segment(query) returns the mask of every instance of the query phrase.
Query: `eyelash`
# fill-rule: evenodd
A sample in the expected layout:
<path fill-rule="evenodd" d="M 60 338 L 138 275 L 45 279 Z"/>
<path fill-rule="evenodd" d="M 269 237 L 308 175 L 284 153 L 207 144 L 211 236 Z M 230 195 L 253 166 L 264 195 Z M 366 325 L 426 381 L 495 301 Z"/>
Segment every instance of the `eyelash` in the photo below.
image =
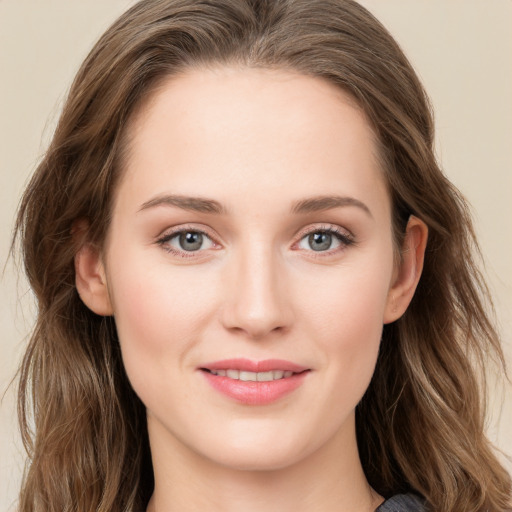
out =
<path fill-rule="evenodd" d="M 344 250 L 348 247 L 355 244 L 356 242 L 352 234 L 346 231 L 342 231 L 337 225 L 323 225 L 320 227 L 316 227 L 304 230 L 298 233 L 299 240 L 293 244 L 293 247 L 297 246 L 304 239 L 312 234 L 319 233 L 332 235 L 339 241 L 340 247 L 334 249 L 330 249 L 326 251 L 318 251 L 310 250 L 311 256 L 315 258 L 329 257 L 330 256 Z M 177 250 L 168 244 L 169 242 L 176 237 L 184 233 L 195 233 L 200 234 L 210 240 L 215 246 L 219 244 L 205 231 L 201 229 L 192 226 L 188 226 L 178 228 L 174 231 L 167 233 L 156 240 L 156 243 L 162 247 L 167 252 L 175 256 L 182 258 L 197 258 L 199 253 L 205 250 L 191 251 L 183 251 Z"/>

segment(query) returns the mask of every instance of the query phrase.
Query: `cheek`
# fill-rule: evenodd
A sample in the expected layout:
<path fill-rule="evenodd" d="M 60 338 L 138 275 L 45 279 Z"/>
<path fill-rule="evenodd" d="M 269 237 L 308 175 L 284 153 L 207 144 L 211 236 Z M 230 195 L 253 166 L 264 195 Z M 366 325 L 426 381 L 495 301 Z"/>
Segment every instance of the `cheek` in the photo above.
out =
<path fill-rule="evenodd" d="M 356 382 L 360 379 L 368 381 L 372 374 L 381 339 L 383 325 L 382 321 L 384 304 L 382 297 L 372 293 L 364 294 L 364 290 L 359 285 L 356 293 L 351 295 L 348 287 L 344 289 L 343 297 L 338 297 L 337 301 L 330 303 L 331 308 L 325 308 L 322 314 L 326 333 L 323 338 L 325 346 L 325 352 L 330 354 L 341 375 L 348 379 L 353 378 Z"/>
<path fill-rule="evenodd" d="M 120 343 L 123 361 L 129 379 L 140 398 L 145 402 L 146 391 L 148 376 L 158 370 L 158 366 L 162 364 L 169 339 L 169 329 L 165 324 L 168 311 L 163 307 L 164 301 L 147 276 L 140 276 L 119 272 L 112 281 L 111 286 L 116 326 Z"/>
<path fill-rule="evenodd" d="M 392 273 L 392 259 L 388 258 L 390 262 L 364 261 L 355 265 L 347 265 L 324 275 L 310 273 L 307 280 L 303 279 L 295 295 L 302 297 L 302 312 L 312 319 L 318 332 L 327 332 L 329 339 L 335 338 L 352 340 L 355 344 L 358 338 L 361 344 L 366 340 L 375 338 L 371 334 L 382 329 L 385 309 L 387 303 Z M 349 336 L 359 332 L 361 336 Z"/>
<path fill-rule="evenodd" d="M 331 385 L 336 386 L 342 385 L 344 389 L 353 391 L 349 399 L 357 403 L 367 387 L 372 376 L 377 358 L 382 334 L 384 313 L 386 306 L 392 270 L 392 258 L 387 262 L 375 262 L 359 268 L 346 267 L 330 280 L 329 286 L 313 286 L 313 283 L 305 283 L 309 293 L 302 292 L 303 299 L 302 316 L 310 320 L 304 323 L 309 339 L 316 339 L 324 358 L 323 363 L 328 368 Z"/>
<path fill-rule="evenodd" d="M 113 303 L 116 325 L 121 346 L 124 364 L 131 381 L 147 380 L 147 375 L 160 371 L 168 374 L 170 370 L 169 366 L 181 364 L 185 355 L 199 340 L 201 327 L 207 322 L 215 308 L 216 298 L 214 294 L 217 287 L 198 271 L 192 272 L 185 268 L 177 268 L 154 261 L 148 264 L 148 258 L 143 254 L 124 254 L 121 260 L 117 254 L 112 253 L 111 261 L 122 261 L 121 265 L 112 266 L 109 282 L 109 287 Z"/>

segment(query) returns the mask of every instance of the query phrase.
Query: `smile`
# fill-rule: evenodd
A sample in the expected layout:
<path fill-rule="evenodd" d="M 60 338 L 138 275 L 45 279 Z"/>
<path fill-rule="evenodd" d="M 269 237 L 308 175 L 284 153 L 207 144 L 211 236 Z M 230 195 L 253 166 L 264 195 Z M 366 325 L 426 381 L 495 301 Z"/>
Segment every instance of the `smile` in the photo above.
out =
<path fill-rule="evenodd" d="M 247 381 L 260 382 L 267 382 L 291 377 L 295 372 L 290 371 L 278 370 L 262 372 L 241 371 L 236 369 L 229 369 L 225 370 L 208 370 L 214 375 L 247 382 Z"/>
<path fill-rule="evenodd" d="M 253 361 L 245 359 L 232 359 L 210 363 L 199 368 L 209 384 L 214 390 L 230 400 L 246 405 L 267 405 L 277 401 L 297 390 L 303 383 L 311 369 L 283 360 L 275 360 Z"/>

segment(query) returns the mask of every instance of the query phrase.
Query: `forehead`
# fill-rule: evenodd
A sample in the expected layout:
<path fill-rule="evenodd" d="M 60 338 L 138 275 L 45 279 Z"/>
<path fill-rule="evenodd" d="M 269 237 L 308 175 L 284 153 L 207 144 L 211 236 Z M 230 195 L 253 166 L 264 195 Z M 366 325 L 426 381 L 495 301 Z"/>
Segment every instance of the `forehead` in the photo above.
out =
<path fill-rule="evenodd" d="M 128 134 L 128 151 L 121 185 L 148 196 L 164 192 L 161 187 L 173 189 L 164 191 L 189 195 L 206 195 L 229 203 L 232 193 L 256 195 L 259 190 L 271 191 L 280 188 L 284 197 L 289 190 L 297 196 L 324 195 L 338 185 L 342 195 L 358 195 L 362 189 L 369 193 L 385 186 L 378 159 L 374 133 L 362 110 L 351 96 L 325 80 L 288 71 L 221 67 L 210 69 L 193 69 L 161 82 L 131 122 Z"/>

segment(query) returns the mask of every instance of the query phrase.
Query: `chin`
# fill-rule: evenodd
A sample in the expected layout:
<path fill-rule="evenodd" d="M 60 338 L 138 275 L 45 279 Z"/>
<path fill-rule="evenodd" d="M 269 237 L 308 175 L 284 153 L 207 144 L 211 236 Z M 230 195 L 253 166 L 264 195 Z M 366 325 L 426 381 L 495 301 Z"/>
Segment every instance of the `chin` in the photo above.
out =
<path fill-rule="evenodd" d="M 210 441 L 203 454 L 213 463 L 228 469 L 243 471 L 276 471 L 288 468 L 297 464 L 306 459 L 320 448 L 309 443 L 306 444 L 291 433 L 278 435 L 274 431 L 266 435 L 249 435 L 236 438 L 231 437 L 228 443 L 226 438 L 218 442 Z M 315 436 L 309 436 L 304 439 L 315 439 Z"/>
<path fill-rule="evenodd" d="M 291 467 L 301 461 L 302 457 L 296 453 L 284 452 L 281 450 L 270 452 L 270 450 L 260 451 L 257 453 L 249 449 L 245 452 L 241 451 L 231 453 L 227 456 L 217 457 L 213 462 L 227 469 L 246 472 L 269 472 L 282 470 Z"/>

